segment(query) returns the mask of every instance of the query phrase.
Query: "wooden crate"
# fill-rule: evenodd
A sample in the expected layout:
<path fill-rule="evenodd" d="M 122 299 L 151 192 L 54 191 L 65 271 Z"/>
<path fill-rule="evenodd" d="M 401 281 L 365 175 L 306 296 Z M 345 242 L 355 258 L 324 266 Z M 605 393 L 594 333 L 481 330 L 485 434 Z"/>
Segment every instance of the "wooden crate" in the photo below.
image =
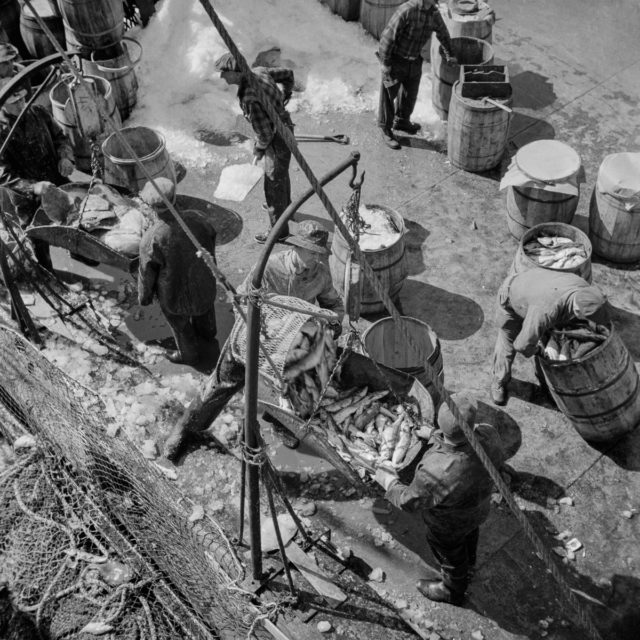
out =
<path fill-rule="evenodd" d="M 509 79 L 508 68 L 504 65 L 461 65 L 460 72 L 461 94 L 462 98 L 470 98 L 474 99 L 486 97 L 498 99 L 507 99 L 511 97 L 512 93 L 512 88 Z"/>

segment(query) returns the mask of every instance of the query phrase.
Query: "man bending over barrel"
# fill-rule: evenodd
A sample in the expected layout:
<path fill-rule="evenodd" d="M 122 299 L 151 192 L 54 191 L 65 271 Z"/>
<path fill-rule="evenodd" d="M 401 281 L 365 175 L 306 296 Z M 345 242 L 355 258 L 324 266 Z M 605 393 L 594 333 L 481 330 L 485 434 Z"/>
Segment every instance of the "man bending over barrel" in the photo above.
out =
<path fill-rule="evenodd" d="M 498 405 L 505 405 L 507 401 L 507 386 L 511 378 L 512 364 L 517 351 L 527 357 L 531 357 L 537 352 L 539 342 L 551 329 L 565 325 L 574 319 L 587 319 L 602 324 L 608 321 L 605 296 L 598 289 L 576 274 L 536 268 L 508 277 L 503 283 L 498 292 L 497 320 L 499 327 L 493 358 L 493 375 L 490 391 L 493 402 Z"/>

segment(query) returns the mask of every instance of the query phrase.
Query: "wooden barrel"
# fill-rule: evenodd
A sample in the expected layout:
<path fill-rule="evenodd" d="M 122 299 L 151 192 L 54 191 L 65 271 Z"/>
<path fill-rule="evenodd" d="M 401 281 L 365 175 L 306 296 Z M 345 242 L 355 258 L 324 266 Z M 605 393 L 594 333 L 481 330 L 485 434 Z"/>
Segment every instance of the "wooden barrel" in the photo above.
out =
<path fill-rule="evenodd" d="M 59 7 L 64 23 L 67 44 L 86 55 L 91 51 L 103 49 L 115 45 L 122 39 L 124 31 L 124 12 L 122 0 L 59 0 Z"/>
<path fill-rule="evenodd" d="M 595 253 L 613 262 L 622 263 L 634 263 L 640 260 L 640 173 L 637 166 L 640 161 L 640 152 L 618 152 L 606 156 L 599 167 L 596 185 L 592 194 L 590 205 L 590 235 Z"/>
<path fill-rule="evenodd" d="M 0 27 L 4 32 L 10 43 L 17 47 L 20 53 L 24 58 L 27 53 L 20 32 L 20 6 L 17 0 L 0 0 Z"/>
<path fill-rule="evenodd" d="M 493 49 L 490 44 L 476 38 L 466 37 L 451 38 L 452 53 L 457 58 L 457 63 L 448 62 L 443 58 L 441 45 L 432 52 L 432 104 L 441 119 L 447 120 L 453 85 L 460 78 L 460 66 L 467 64 L 479 65 L 490 64 L 493 60 Z"/>
<path fill-rule="evenodd" d="M 448 133 L 448 157 L 452 165 L 465 171 L 478 172 L 489 170 L 499 165 L 506 147 L 511 114 L 490 103 L 461 96 L 461 85 L 459 81 L 454 84 L 447 129 Z M 511 99 L 500 101 L 507 106 L 511 105 Z"/>
<path fill-rule="evenodd" d="M 176 184 L 176 177 L 173 163 L 166 148 L 164 137 L 158 131 L 142 126 L 122 128 L 121 132 L 133 150 L 135 154 L 153 178 L 165 177 L 171 180 Z M 123 187 L 134 193 L 138 193 L 147 181 L 134 159 L 123 147 L 115 134 L 111 134 L 102 145 L 102 149 L 104 157 L 104 181 L 108 184 Z"/>
<path fill-rule="evenodd" d="M 31 57 L 38 59 L 56 53 L 56 49 L 43 30 L 28 5 L 24 4 L 21 9 L 20 22 L 20 30 L 25 46 Z M 63 22 L 60 16 L 52 12 L 49 0 L 32 0 L 32 5 L 47 27 L 51 30 L 57 41 L 62 47 L 66 47 Z"/>
<path fill-rule="evenodd" d="M 553 222 L 538 225 L 528 230 L 521 238 L 509 273 L 517 273 L 534 268 L 542 268 L 565 273 L 575 273 L 591 283 L 592 279 L 591 257 L 592 249 L 589 239 L 586 234 L 576 227 L 568 224 Z M 587 258 L 583 263 L 571 268 L 557 268 L 545 267 L 528 257 L 524 250 L 526 244 L 541 235 L 555 235 L 570 238 L 575 242 L 579 242 L 585 247 Z"/>
<path fill-rule="evenodd" d="M 142 47 L 139 42 L 131 38 L 125 37 L 117 46 L 117 56 L 103 60 L 98 52 L 91 52 L 91 60 L 82 60 L 82 68 L 86 73 L 102 77 L 109 81 L 112 87 L 117 107 L 123 121 L 127 119 L 137 102 L 138 81 L 136 76 L 135 69 L 142 56 Z"/>
<path fill-rule="evenodd" d="M 629 352 L 612 325 L 610 325 L 610 335 L 605 342 L 583 357 L 572 361 L 550 361 L 545 358 L 537 358 L 552 395 L 558 407 L 585 440 L 595 442 L 612 441 L 632 431 L 640 422 L 640 406 L 639 377 Z"/>
<path fill-rule="evenodd" d="M 372 208 L 382 209 L 391 216 L 400 232 L 398 239 L 389 246 L 375 250 L 363 250 L 364 255 L 378 278 L 392 299 L 398 296 L 408 274 L 408 270 L 405 257 L 405 228 L 402 216 L 392 209 L 379 205 L 368 204 L 367 207 Z M 348 244 L 340 232 L 335 230 L 329 262 L 334 285 L 339 292 L 345 295 L 345 277 L 346 265 L 350 263 L 350 250 Z M 386 308 L 370 282 L 361 274 L 363 279 L 360 310 L 363 315 L 383 312 Z"/>
<path fill-rule="evenodd" d="M 426 370 L 425 361 L 431 365 L 440 381 L 444 383 L 443 361 L 439 339 L 437 335 L 429 325 L 415 318 L 402 316 L 403 325 L 418 346 L 417 350 L 409 346 L 400 329 L 394 322 L 392 318 L 384 318 L 374 323 L 363 332 L 363 341 L 367 355 L 376 362 L 414 376 L 430 393 L 437 411 L 440 400 L 439 395 L 436 391 L 430 375 Z"/>
<path fill-rule="evenodd" d="M 76 167 L 85 172 L 91 173 L 91 141 L 84 134 L 81 118 L 80 127 L 69 104 L 70 98 L 70 85 L 74 85 L 74 77 L 70 74 L 64 76 L 54 85 L 49 94 L 53 116 L 71 142 L 74 152 Z M 103 100 L 103 105 L 111 117 L 116 121 L 116 126 L 121 125 L 111 87 L 105 79 L 99 77 L 85 76 L 87 80 L 91 82 Z M 97 141 L 101 142 L 107 133 L 112 133 L 107 122 L 92 123 L 91 126 L 98 127 L 102 132 Z"/>
<path fill-rule="evenodd" d="M 390 18 L 393 14 L 406 0 L 362 0 L 360 8 L 360 21 L 364 29 L 377 39 L 379 39 Z"/>
<path fill-rule="evenodd" d="M 331 10 L 332 12 L 341 17 L 346 21 L 358 21 L 360 14 L 360 8 L 361 0 L 322 0 L 322 3 L 327 5 Z"/>
<path fill-rule="evenodd" d="M 533 187 L 510 187 L 507 190 L 506 202 L 507 224 L 510 232 L 514 238 L 520 239 L 524 233 L 534 226 L 547 222 L 559 222 L 568 224 L 572 221 L 578 205 L 579 195 L 574 196 L 566 194 L 550 192 Z"/>

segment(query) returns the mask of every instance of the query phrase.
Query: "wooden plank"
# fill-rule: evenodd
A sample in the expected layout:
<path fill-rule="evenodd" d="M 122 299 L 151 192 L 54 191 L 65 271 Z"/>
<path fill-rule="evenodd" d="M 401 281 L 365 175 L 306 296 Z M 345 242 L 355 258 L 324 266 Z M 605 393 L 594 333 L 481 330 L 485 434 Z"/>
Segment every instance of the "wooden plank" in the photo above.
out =
<path fill-rule="evenodd" d="M 328 599 L 340 603 L 344 602 L 348 596 L 336 585 L 331 580 L 317 564 L 313 558 L 306 553 L 296 543 L 291 543 L 285 550 L 288 559 L 293 563 L 319 594 Z"/>

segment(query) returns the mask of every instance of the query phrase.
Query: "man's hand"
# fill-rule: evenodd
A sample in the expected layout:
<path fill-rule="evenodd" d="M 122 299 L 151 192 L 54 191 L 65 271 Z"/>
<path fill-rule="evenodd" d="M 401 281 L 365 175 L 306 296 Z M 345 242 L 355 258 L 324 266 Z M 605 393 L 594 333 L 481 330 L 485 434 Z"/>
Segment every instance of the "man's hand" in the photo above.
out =
<path fill-rule="evenodd" d="M 70 160 L 66 158 L 62 158 L 58 164 L 58 171 L 63 177 L 67 177 L 72 174 L 75 169 L 74 163 Z"/>
<path fill-rule="evenodd" d="M 285 107 L 289 102 L 292 96 L 292 92 L 290 91 L 284 92 L 283 103 Z"/>
<path fill-rule="evenodd" d="M 329 325 L 329 329 L 332 331 L 334 340 L 337 341 L 343 331 L 343 328 L 341 323 L 336 321 L 337 322 L 330 322 Z"/>
<path fill-rule="evenodd" d="M 253 152 L 254 160 L 257 161 L 262 160 L 265 155 L 265 149 L 261 149 L 256 147 L 254 147 Z"/>
<path fill-rule="evenodd" d="M 458 64 L 459 64 L 457 57 L 446 52 L 445 53 L 445 58 L 448 63 L 457 65 Z"/>
<path fill-rule="evenodd" d="M 392 70 L 391 66 L 382 63 L 381 66 L 381 70 L 383 79 L 390 79 Z"/>
<path fill-rule="evenodd" d="M 150 305 L 153 301 L 153 295 L 151 294 L 152 295 L 147 295 L 139 298 L 139 302 L 140 306 L 146 306 Z"/>
<path fill-rule="evenodd" d="M 398 476 L 396 470 L 393 466 L 390 461 L 382 461 L 376 468 L 374 479 L 385 491 L 398 482 L 399 482 Z"/>

